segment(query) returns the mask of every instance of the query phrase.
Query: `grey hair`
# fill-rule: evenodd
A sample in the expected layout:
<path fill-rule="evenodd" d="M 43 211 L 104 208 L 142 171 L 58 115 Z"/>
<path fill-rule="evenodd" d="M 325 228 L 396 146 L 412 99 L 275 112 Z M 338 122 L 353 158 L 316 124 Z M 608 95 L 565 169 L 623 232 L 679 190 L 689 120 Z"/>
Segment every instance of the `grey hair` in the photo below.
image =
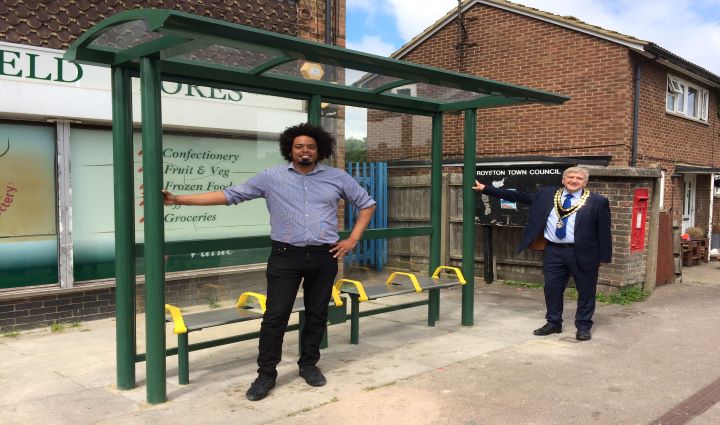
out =
<path fill-rule="evenodd" d="M 565 178 L 568 174 L 573 172 L 578 173 L 580 173 L 584 175 L 586 181 L 589 181 L 589 171 L 587 168 L 576 166 L 572 167 L 570 167 L 566 169 L 563 173 L 562 177 Z"/>

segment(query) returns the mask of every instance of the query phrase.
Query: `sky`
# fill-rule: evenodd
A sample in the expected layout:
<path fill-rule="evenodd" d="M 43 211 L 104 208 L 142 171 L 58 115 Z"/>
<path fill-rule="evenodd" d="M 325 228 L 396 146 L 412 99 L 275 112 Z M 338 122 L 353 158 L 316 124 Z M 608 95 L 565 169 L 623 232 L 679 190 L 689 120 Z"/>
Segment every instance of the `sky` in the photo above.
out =
<path fill-rule="evenodd" d="M 513 2 L 563 16 L 573 16 L 587 23 L 655 43 L 679 56 L 720 76 L 720 0 L 517 0 Z M 387 56 L 391 54 L 457 6 L 457 0 L 347 0 L 347 48 Z M 349 110 L 346 130 L 347 136 L 364 137 L 364 122 L 357 109 Z"/>

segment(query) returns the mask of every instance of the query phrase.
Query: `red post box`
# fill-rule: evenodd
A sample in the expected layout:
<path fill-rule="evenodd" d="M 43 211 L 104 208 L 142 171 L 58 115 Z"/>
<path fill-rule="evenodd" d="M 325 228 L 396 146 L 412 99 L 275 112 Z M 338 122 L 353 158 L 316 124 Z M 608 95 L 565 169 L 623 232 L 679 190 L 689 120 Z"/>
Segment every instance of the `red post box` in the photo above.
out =
<path fill-rule="evenodd" d="M 645 233 L 649 194 L 649 188 L 636 188 L 634 192 L 632 216 L 631 233 L 630 252 L 638 252 L 644 250 Z"/>

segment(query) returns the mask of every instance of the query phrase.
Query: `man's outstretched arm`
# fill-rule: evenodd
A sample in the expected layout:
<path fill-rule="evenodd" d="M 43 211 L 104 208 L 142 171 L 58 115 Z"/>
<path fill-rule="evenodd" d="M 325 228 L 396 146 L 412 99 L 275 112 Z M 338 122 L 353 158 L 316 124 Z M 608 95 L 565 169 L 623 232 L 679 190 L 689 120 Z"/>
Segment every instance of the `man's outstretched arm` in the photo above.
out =
<path fill-rule="evenodd" d="M 531 193 L 513 190 L 498 189 L 490 185 L 486 185 L 476 180 L 472 189 L 487 195 L 513 202 L 518 202 L 528 204 L 533 203 L 537 198 L 537 193 Z"/>
<path fill-rule="evenodd" d="M 184 195 L 175 195 L 168 191 L 162 191 L 163 197 L 163 202 L 165 206 L 174 205 L 197 205 L 201 206 L 220 205 L 227 205 L 227 201 L 223 192 L 221 191 L 207 192 L 198 194 Z"/>

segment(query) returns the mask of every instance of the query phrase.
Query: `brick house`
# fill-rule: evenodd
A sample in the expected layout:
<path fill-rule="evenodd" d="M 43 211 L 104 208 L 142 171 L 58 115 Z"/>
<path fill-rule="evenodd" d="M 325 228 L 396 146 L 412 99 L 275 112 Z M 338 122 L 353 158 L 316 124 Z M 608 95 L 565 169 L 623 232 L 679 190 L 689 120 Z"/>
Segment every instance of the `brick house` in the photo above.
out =
<path fill-rule="evenodd" d="M 105 173 L 103 179 L 80 174 L 83 162 L 93 158 L 111 158 L 110 74 L 98 68 L 72 64 L 61 59 L 64 50 L 88 29 L 105 19 L 122 11 L 138 8 L 160 8 L 176 10 L 341 46 L 345 46 L 345 0 L 243 0 L 139 1 L 105 0 L 13 1 L 0 2 L 0 107 L 0 187 L 12 192 L 13 180 L 35 178 L 36 205 L 21 204 L 19 196 L 13 204 L 13 209 L 27 212 L 22 225 L 7 225 L 6 216 L 0 217 L 0 308 L 0 332 L 50 325 L 53 321 L 76 322 L 113 316 L 115 307 L 113 269 L 113 250 L 101 248 L 97 241 L 82 242 L 83 234 L 99 235 L 98 229 L 84 229 L 100 215 L 101 227 L 110 228 L 113 216 L 100 211 L 113 201 L 82 202 L 83 194 L 109 192 L 101 189 L 112 185 L 112 172 Z M 205 119 L 223 109 L 233 117 L 252 116 L 252 122 L 271 122 L 265 128 L 248 126 L 239 119 L 226 119 L 224 125 L 185 125 L 186 118 L 165 120 L 168 146 L 200 138 L 213 141 L 212 149 L 225 149 L 226 143 L 239 140 L 249 144 L 250 152 L 264 149 L 258 141 L 279 132 L 278 128 L 307 120 L 302 101 L 265 97 L 254 100 L 245 93 L 172 83 L 163 87 L 165 105 L 186 101 L 178 110 L 194 110 L 197 117 L 207 112 Z M 197 254 L 185 270 L 168 272 L 167 301 L 181 305 L 205 304 L 228 299 L 236 293 L 236 287 L 262 287 L 265 281 L 262 255 L 232 265 L 226 261 L 228 250 Z M 14 164 L 33 164 L 36 158 L 43 173 L 17 168 Z M 143 286 L 138 285 L 138 308 L 142 312 Z M 12 157 L 25 148 L 32 159 Z M 274 141 L 268 155 L 279 155 Z M 80 218 L 84 211 L 91 211 L 91 219 Z M 264 112 L 273 119 L 260 117 Z M 95 261 L 105 254 L 106 260 Z"/>
<path fill-rule="evenodd" d="M 713 208 L 713 178 L 720 170 L 720 77 L 653 43 L 584 23 L 572 17 L 563 17 L 502 0 L 464 0 L 458 10 L 452 10 L 393 54 L 395 58 L 477 75 L 487 78 L 541 89 L 571 97 L 570 101 L 560 107 L 541 106 L 496 108 L 478 111 L 478 165 L 494 163 L 516 164 L 546 162 L 563 159 L 626 171 L 659 170 L 660 181 L 655 191 L 653 180 L 631 182 L 617 177 L 610 178 L 598 169 L 591 170 L 590 188 L 609 195 L 613 208 L 613 231 L 616 249 L 613 264 L 602 269 L 600 282 L 618 286 L 644 282 L 644 273 L 634 274 L 634 270 L 644 270 L 656 252 L 633 253 L 629 251 L 632 189 L 648 186 L 652 198 L 658 198 L 657 208 L 672 215 L 683 230 L 696 225 L 709 235 L 711 223 L 720 223 L 720 208 Z M 495 251 L 507 251 L 497 266 L 499 276 L 511 278 L 538 276 L 540 256 L 530 252 L 519 256 L 499 244 L 495 237 Z M 450 165 L 462 156 L 463 117 L 450 115 L 444 122 L 444 156 Z M 383 113 L 368 113 L 368 155 L 384 156 L 383 128 L 372 125 Z M 500 237 L 513 247 L 520 229 L 502 229 Z M 407 149 L 395 157 L 421 160 L 426 153 Z M 650 221 L 645 236 L 647 242 L 655 241 Z M 458 260 L 457 256 L 451 247 L 450 260 Z M 451 231 L 450 245 L 457 244 Z"/>

